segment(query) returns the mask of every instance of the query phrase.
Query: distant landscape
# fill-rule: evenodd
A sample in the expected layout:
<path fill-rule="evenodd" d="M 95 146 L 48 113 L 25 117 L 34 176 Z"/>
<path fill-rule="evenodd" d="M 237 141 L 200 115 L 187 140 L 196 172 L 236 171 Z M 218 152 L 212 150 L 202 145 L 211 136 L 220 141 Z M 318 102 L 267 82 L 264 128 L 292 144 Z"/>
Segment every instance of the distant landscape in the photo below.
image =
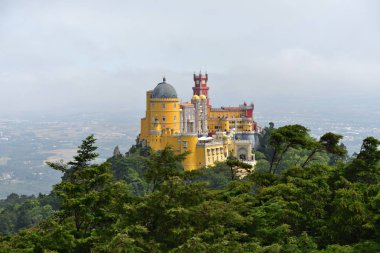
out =
<path fill-rule="evenodd" d="M 48 160 L 59 160 L 70 161 L 82 139 L 92 133 L 96 135 L 100 156 L 97 162 L 101 162 L 112 156 L 113 148 L 118 145 L 122 153 L 127 152 L 130 146 L 134 144 L 137 135 L 139 131 L 139 118 L 143 116 L 137 112 L 121 111 L 122 110 L 105 113 L 85 113 L 62 116 L 51 115 L 47 116 L 38 116 L 32 115 L 22 118 L 0 118 L 0 198 L 4 198 L 13 192 L 27 195 L 50 192 L 52 185 L 59 182 L 61 174 L 47 167 L 44 162 Z M 363 108 L 350 109 L 350 111 L 302 111 L 297 107 L 298 111 L 262 110 L 256 110 L 256 120 L 261 127 L 267 126 L 269 122 L 273 122 L 277 127 L 289 124 L 301 124 L 309 128 L 313 136 L 317 137 L 326 132 L 330 131 L 344 135 L 343 143 L 347 146 L 349 154 L 359 151 L 363 139 L 368 136 L 380 137 L 380 112 L 373 110 L 369 112 Z"/>
<path fill-rule="evenodd" d="M 122 151 L 126 152 L 131 144 L 133 144 L 138 131 L 138 120 L 122 113 L 116 115 L 94 114 L 84 114 L 72 115 L 59 118 L 55 117 L 30 117 L 27 119 L 0 119 L 0 198 L 3 198 L 13 192 L 21 194 L 29 194 L 47 193 L 51 190 L 51 186 L 59 181 L 61 176 L 60 173 L 49 168 L 45 164 L 45 160 L 53 160 L 57 161 L 62 160 L 66 162 L 70 161 L 82 139 L 94 132 L 95 133 L 99 147 L 100 156 L 97 162 L 101 162 L 110 157 L 115 146 L 119 145 Z"/>

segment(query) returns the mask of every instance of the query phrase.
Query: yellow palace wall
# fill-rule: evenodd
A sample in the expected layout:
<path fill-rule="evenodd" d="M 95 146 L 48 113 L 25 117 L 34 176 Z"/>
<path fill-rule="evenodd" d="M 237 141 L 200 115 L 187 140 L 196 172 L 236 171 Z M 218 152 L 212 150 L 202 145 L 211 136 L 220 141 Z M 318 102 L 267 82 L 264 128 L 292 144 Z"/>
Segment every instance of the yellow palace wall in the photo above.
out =
<path fill-rule="evenodd" d="M 208 110 L 209 114 L 209 118 L 240 118 L 244 112 L 245 111 L 211 111 L 210 109 Z"/>
<path fill-rule="evenodd" d="M 210 144 L 198 144 L 198 137 L 195 135 L 169 135 L 171 134 L 164 130 L 162 134 L 151 134 L 148 139 L 148 144 L 154 151 L 163 150 L 166 146 L 170 146 L 177 154 L 182 153 L 189 151 L 189 153 L 185 159 L 182 164 L 186 170 L 192 170 L 208 166 L 213 166 L 217 162 L 225 161 L 226 159 L 225 153 L 227 153 L 226 146 L 221 142 L 214 143 Z"/>
<path fill-rule="evenodd" d="M 172 134 L 167 132 L 163 131 L 162 135 L 160 134 L 153 134 L 149 136 L 147 144 L 155 151 L 161 150 L 168 146 L 172 148 L 177 154 L 182 153 L 189 151 L 189 153 L 185 159 L 182 164 L 186 170 L 193 170 L 205 166 L 204 156 L 204 152 L 203 152 L 197 148 L 198 137 L 195 135 L 169 135 Z"/>
<path fill-rule="evenodd" d="M 180 107 L 178 98 L 150 98 L 150 119 L 152 123 L 156 118 L 160 123 L 162 129 L 172 129 L 175 134 L 178 134 L 180 131 Z"/>
<path fill-rule="evenodd" d="M 146 117 L 141 119 L 141 125 L 140 140 L 148 140 L 149 135 L 151 130 L 153 130 L 153 123 L 157 120 L 161 125 L 161 129 L 172 129 L 173 133 L 180 133 L 180 106 L 178 98 L 151 98 L 152 94 L 152 91 L 148 91 L 146 94 Z"/>

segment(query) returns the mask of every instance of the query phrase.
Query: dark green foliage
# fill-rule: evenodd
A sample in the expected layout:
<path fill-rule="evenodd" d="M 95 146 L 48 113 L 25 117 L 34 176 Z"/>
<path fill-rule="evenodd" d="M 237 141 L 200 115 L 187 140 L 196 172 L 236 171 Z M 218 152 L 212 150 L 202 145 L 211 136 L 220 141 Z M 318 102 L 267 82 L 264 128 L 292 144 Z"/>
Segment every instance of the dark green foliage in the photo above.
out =
<path fill-rule="evenodd" d="M 378 146 L 380 145 L 380 141 L 373 137 L 367 137 L 363 142 L 360 152 L 357 156 L 347 168 L 346 171 L 346 176 L 350 181 L 357 182 L 363 182 L 371 184 L 376 184 L 380 182 L 380 167 L 379 163 L 380 159 L 380 150 L 378 150 Z"/>
<path fill-rule="evenodd" d="M 270 168 L 269 172 L 275 173 L 277 168 L 287 152 L 291 149 L 298 149 L 305 148 L 308 144 L 308 129 L 300 125 L 288 125 L 279 128 L 272 131 L 269 141 L 269 143 L 273 150 L 271 157 L 269 160 L 270 164 Z"/>
<path fill-rule="evenodd" d="M 187 177 L 188 177 L 190 182 L 202 182 L 206 183 L 209 188 L 212 189 L 222 189 L 226 188 L 231 181 L 230 167 L 225 163 L 218 163 L 214 166 L 209 168 L 202 168 L 200 169 L 187 172 L 186 178 Z"/>
<path fill-rule="evenodd" d="M 94 146 L 96 140 L 94 136 L 95 135 L 91 135 L 86 138 L 78 148 L 77 154 L 78 155 L 74 156 L 74 160 L 68 163 L 74 170 L 76 169 L 85 167 L 90 165 L 90 162 L 94 160 L 95 158 L 99 156 L 99 154 L 95 152 L 97 148 L 98 147 Z"/>
<path fill-rule="evenodd" d="M 272 125 L 269 127 L 264 128 L 263 134 L 260 135 L 260 145 L 256 153 L 257 165 L 257 169 L 261 171 L 268 171 L 272 173 L 281 173 L 281 171 L 291 166 L 298 165 L 304 167 L 312 163 L 325 163 L 327 158 L 329 165 L 335 165 L 339 160 L 343 160 L 347 152 L 344 145 L 340 141 L 344 136 L 329 132 L 320 137 L 319 142 L 310 136 L 309 130 L 302 126 L 298 125 L 289 125 L 281 127 L 277 129 Z"/>
<path fill-rule="evenodd" d="M 143 156 L 144 157 L 148 157 L 152 152 L 151 148 L 148 146 L 144 146 L 140 143 L 138 143 L 138 138 L 136 141 L 138 144 L 133 145 L 126 154 L 126 156 L 135 155 Z"/>
<path fill-rule="evenodd" d="M 319 141 L 310 140 L 307 148 L 311 150 L 310 153 L 305 161 L 301 166 L 304 167 L 311 161 L 318 152 L 325 152 L 333 156 L 330 159 L 330 164 L 333 164 L 332 159 L 335 158 L 339 157 L 343 157 L 347 152 L 344 146 L 340 145 L 340 140 L 344 137 L 341 135 L 336 134 L 329 132 L 321 136 Z"/>
<path fill-rule="evenodd" d="M 75 229 L 79 232 L 86 233 L 91 230 L 105 225 L 106 221 L 112 221 L 112 215 L 106 210 L 113 207 L 112 199 L 118 196 L 120 201 L 124 200 L 125 201 L 128 196 L 125 184 L 121 182 L 117 183 L 114 183 L 112 173 L 110 173 L 109 164 L 102 164 L 83 168 L 73 173 L 70 181 L 64 181 L 54 186 L 54 190 L 61 202 L 60 210 L 56 214 L 61 220 L 63 219 L 72 218 L 75 225 Z"/>
<path fill-rule="evenodd" d="M 125 157 L 114 157 L 107 160 L 107 162 L 111 163 L 111 169 L 116 179 L 123 180 L 128 184 L 131 194 L 135 196 L 140 196 L 144 195 L 148 187 L 147 183 L 144 179 L 144 172 L 146 169 L 146 160 L 141 156 L 137 154 L 132 154 Z"/>
<path fill-rule="evenodd" d="M 183 169 L 180 163 L 186 158 L 187 153 L 176 155 L 171 148 L 172 147 L 167 146 L 162 150 L 151 154 L 146 161 L 146 170 L 144 174 L 145 179 L 149 185 L 149 189 L 153 192 L 158 189 L 163 182 L 171 177 L 176 176 L 183 174 Z"/>
<path fill-rule="evenodd" d="M 306 129 L 295 127 L 297 134 L 283 133 L 293 145 L 280 157 L 276 158 L 285 168 L 279 173 L 264 171 L 254 172 L 242 180 L 231 179 L 231 166 L 237 166 L 234 160 L 208 168 L 185 173 L 178 164 L 186 154 L 177 155 L 170 149 L 151 154 L 146 158 L 140 155 L 140 146 L 128 155 L 111 158 L 106 164 L 79 167 L 69 176 L 70 180 L 64 180 L 53 189 L 60 201 L 59 210 L 48 219 L 44 219 L 32 228 L 25 229 L 12 236 L 0 237 L 0 252 L 213 252 L 272 252 L 281 253 L 380 252 L 380 173 L 379 169 L 380 155 L 378 148 L 380 142 L 372 137 L 365 139 L 359 153 L 348 162 L 342 161 L 336 164 L 331 164 L 329 153 L 340 155 L 339 135 L 329 134 L 317 141 L 304 135 Z M 12 195 L 5 202 L 0 201 L 1 210 L 26 202 L 25 207 L 30 207 L 29 197 Z M 316 146 L 318 150 L 306 165 L 301 166 Z M 38 196 L 40 206 L 48 202 L 48 196 Z M 134 187 L 134 183 L 143 187 L 145 192 Z M 278 151 L 285 152 L 286 146 L 281 146 Z M 260 160 L 265 160 L 265 149 Z M 133 192 L 134 196 L 129 195 L 128 191 Z"/>
<path fill-rule="evenodd" d="M 254 182 L 256 187 L 266 187 L 270 186 L 275 185 L 279 178 L 277 175 L 269 173 L 263 172 L 255 172 L 248 176 L 250 179 L 250 180 Z"/>
<path fill-rule="evenodd" d="M 12 194 L 5 199 L 0 201 L 0 235 L 9 235 L 14 233 L 20 230 L 20 229 L 30 227 L 49 217 L 53 214 L 53 208 L 57 207 L 56 203 L 56 199 L 48 196 L 50 195 L 39 195 L 38 197 Z"/>

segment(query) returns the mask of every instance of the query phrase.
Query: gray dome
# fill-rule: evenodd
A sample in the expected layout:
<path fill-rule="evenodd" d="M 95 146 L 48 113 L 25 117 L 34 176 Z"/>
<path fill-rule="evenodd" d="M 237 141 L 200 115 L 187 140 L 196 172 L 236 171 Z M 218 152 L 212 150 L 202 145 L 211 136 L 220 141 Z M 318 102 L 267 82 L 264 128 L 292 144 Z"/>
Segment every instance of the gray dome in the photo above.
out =
<path fill-rule="evenodd" d="M 167 83 L 166 82 L 165 78 L 163 78 L 163 82 L 159 83 L 155 88 L 153 91 L 152 98 L 177 98 L 177 94 L 176 91 L 173 86 Z"/>

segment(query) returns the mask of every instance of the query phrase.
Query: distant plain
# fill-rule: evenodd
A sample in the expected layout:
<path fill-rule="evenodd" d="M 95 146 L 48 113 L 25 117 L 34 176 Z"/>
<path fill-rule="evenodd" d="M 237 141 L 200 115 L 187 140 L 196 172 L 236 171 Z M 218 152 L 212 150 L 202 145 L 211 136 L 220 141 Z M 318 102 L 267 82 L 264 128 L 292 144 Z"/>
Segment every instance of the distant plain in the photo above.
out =
<path fill-rule="evenodd" d="M 62 116 L 53 115 L 30 115 L 24 118 L 4 118 L 0 120 L 0 198 L 4 198 L 11 193 L 28 194 L 48 193 L 53 185 L 59 181 L 61 174 L 45 166 L 45 160 L 63 160 L 67 162 L 75 153 L 77 147 L 85 137 L 92 133 L 96 136 L 100 155 L 97 162 L 102 162 L 112 155 L 114 147 L 118 145 L 123 153 L 127 152 L 130 146 L 134 144 L 139 131 L 139 118 L 143 115 L 142 111 L 135 112 L 119 110 L 121 111 L 90 113 L 80 113 Z M 362 107 L 355 107 L 344 109 L 327 110 L 321 109 L 295 108 L 298 110 L 284 110 L 284 108 L 274 108 L 260 107 L 256 110 L 255 119 L 261 127 L 268 126 L 268 122 L 273 122 L 276 127 L 289 124 L 300 124 L 309 128 L 313 136 L 317 137 L 329 131 L 344 135 L 343 141 L 350 154 L 360 151 L 361 141 L 369 135 L 380 139 L 380 112 L 372 108 Z"/>

